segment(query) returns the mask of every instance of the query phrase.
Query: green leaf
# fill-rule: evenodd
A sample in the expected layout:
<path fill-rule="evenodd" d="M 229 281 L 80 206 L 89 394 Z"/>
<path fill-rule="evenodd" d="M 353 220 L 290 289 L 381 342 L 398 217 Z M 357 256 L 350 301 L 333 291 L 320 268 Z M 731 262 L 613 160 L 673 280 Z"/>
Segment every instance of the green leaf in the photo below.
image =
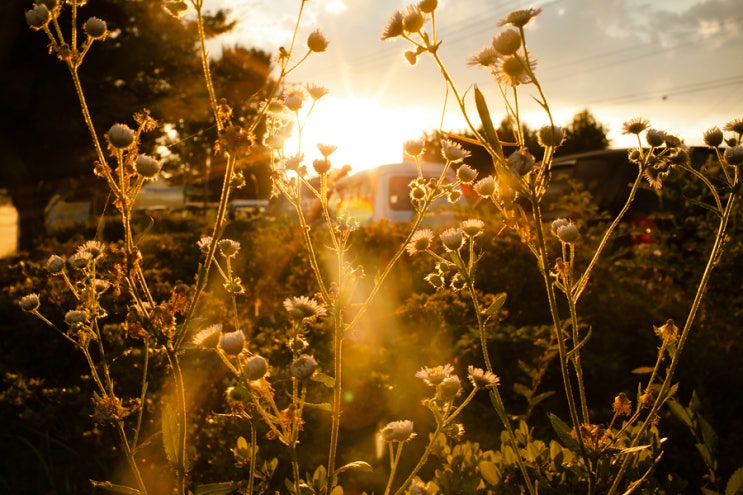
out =
<path fill-rule="evenodd" d="M 500 293 L 496 295 L 494 302 L 485 310 L 481 312 L 483 316 L 490 316 L 500 309 L 501 309 L 505 302 L 507 297 L 507 293 Z"/>
<path fill-rule="evenodd" d="M 743 494 L 743 467 L 740 467 L 732 474 L 727 483 L 725 489 L 724 495 L 738 495 Z"/>
<path fill-rule="evenodd" d="M 331 404 L 327 403 L 321 403 L 317 404 L 313 403 L 305 402 L 305 407 L 316 409 L 328 412 L 332 412 L 332 408 Z"/>
<path fill-rule="evenodd" d="M 484 96 L 476 85 L 474 87 L 474 93 L 476 106 L 483 128 L 484 136 L 488 143 L 500 158 L 502 160 L 504 159 L 504 155 L 502 147 L 496 133 Z"/>
<path fill-rule="evenodd" d="M 711 456 L 710 450 L 707 447 L 707 446 L 701 443 L 696 443 L 695 446 L 703 459 L 705 463 L 708 467 L 714 467 L 714 462 Z"/>
<path fill-rule="evenodd" d="M 322 384 L 331 389 L 335 387 L 335 379 L 332 377 L 323 373 L 315 373 L 311 378 L 311 380 Z"/>
<path fill-rule="evenodd" d="M 362 461 L 355 461 L 346 464 L 336 469 L 335 474 L 336 476 L 341 473 L 348 470 L 358 470 L 362 472 L 369 472 L 369 473 L 373 472 L 372 466 L 366 462 Z"/>
<path fill-rule="evenodd" d="M 240 488 L 240 483 L 236 482 L 222 482 L 220 483 L 213 483 L 201 485 L 197 486 L 195 490 L 195 495 L 226 495 L 235 491 Z"/>
<path fill-rule="evenodd" d="M 692 419 L 687 409 L 677 401 L 673 400 L 668 402 L 668 406 L 671 412 L 675 417 L 683 422 L 687 427 L 692 428 Z"/>
<path fill-rule="evenodd" d="M 548 391 L 541 393 L 536 396 L 532 397 L 529 401 L 529 406 L 532 407 L 536 406 L 544 400 L 554 395 L 555 395 L 555 391 Z"/>
<path fill-rule="evenodd" d="M 632 370 L 631 372 L 634 374 L 651 374 L 654 369 L 653 367 L 647 366 L 642 366 L 644 367 L 639 367 Z"/>
<path fill-rule="evenodd" d="M 344 491 L 342 487 L 338 485 L 337 485 L 331 490 L 330 495 L 343 495 L 344 493 Z"/>
<path fill-rule="evenodd" d="M 558 437 L 565 447 L 578 452 L 579 447 L 578 442 L 571 436 L 571 428 L 557 416 L 555 414 L 549 413 L 549 419 L 552 426 Z"/>
<path fill-rule="evenodd" d="M 481 461 L 478 466 L 482 477 L 485 481 L 491 485 L 496 485 L 500 482 L 500 477 L 495 463 L 488 461 Z"/>
<path fill-rule="evenodd" d="M 163 407 L 162 414 L 162 430 L 163 444 L 166 455 L 171 464 L 175 465 L 177 463 L 178 455 L 178 423 L 175 412 L 170 404 L 166 402 Z"/>
<path fill-rule="evenodd" d="M 108 481 L 102 482 L 91 480 L 90 481 L 93 487 L 97 488 L 101 488 L 114 493 L 118 493 L 130 495 L 141 495 L 142 492 L 140 490 L 130 487 L 122 485 L 114 484 Z"/>
<path fill-rule="evenodd" d="M 514 392 L 523 397 L 529 401 L 531 399 L 533 392 L 530 388 L 520 383 L 514 383 L 513 388 Z"/>
<path fill-rule="evenodd" d="M 697 414 L 697 420 L 699 427 L 701 431 L 703 441 L 710 451 L 711 453 L 716 449 L 718 441 L 718 436 L 709 422 L 705 419 L 701 415 Z"/>

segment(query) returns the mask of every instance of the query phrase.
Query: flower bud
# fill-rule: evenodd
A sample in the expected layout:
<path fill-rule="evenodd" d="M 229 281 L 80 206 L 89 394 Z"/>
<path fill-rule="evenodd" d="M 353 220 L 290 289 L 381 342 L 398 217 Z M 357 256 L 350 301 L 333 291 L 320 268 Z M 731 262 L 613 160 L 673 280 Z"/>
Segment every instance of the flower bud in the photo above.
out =
<path fill-rule="evenodd" d="M 443 380 L 439 386 L 439 390 L 440 398 L 445 402 L 450 402 L 456 398 L 459 393 L 461 389 L 461 385 L 459 377 L 456 375 L 450 375 Z"/>
<path fill-rule="evenodd" d="M 712 147 L 718 147 L 723 141 L 723 132 L 717 127 L 713 127 L 704 132 L 704 141 L 707 146 Z"/>
<path fill-rule="evenodd" d="M 681 147 L 683 143 L 681 139 L 676 136 L 668 134 L 664 135 L 664 140 L 666 147 L 671 148 L 676 148 Z"/>
<path fill-rule="evenodd" d="M 145 178 L 149 179 L 155 177 L 160 171 L 162 167 L 162 163 L 156 159 L 148 155 L 143 154 L 139 154 L 135 162 L 135 168 L 138 174 Z"/>
<path fill-rule="evenodd" d="M 77 310 L 69 310 L 65 315 L 65 323 L 70 326 L 80 325 L 87 321 L 87 314 L 85 311 Z"/>
<path fill-rule="evenodd" d="M 513 29 L 506 29 L 495 36 L 492 40 L 492 45 L 495 50 L 502 55 L 514 55 L 520 47 L 522 42 L 520 33 Z"/>
<path fill-rule="evenodd" d="M 243 387 L 237 386 L 228 387 L 226 391 L 226 395 L 228 400 L 236 402 L 245 402 L 250 400 L 250 394 L 248 390 Z"/>
<path fill-rule="evenodd" d="M 105 38 L 107 31 L 107 27 L 106 22 L 96 17 L 90 17 L 85 23 L 83 28 L 86 34 L 92 38 L 100 40 Z"/>
<path fill-rule="evenodd" d="M 313 356 L 303 354 L 293 361 L 290 366 L 290 370 L 291 376 L 298 380 L 304 380 L 311 377 L 317 368 L 317 363 Z"/>
<path fill-rule="evenodd" d="M 563 243 L 569 244 L 573 244 L 579 240 L 580 234 L 575 224 L 571 223 L 567 223 L 556 228 L 555 233 L 559 240 Z"/>
<path fill-rule="evenodd" d="M 268 364 L 266 359 L 258 355 L 256 355 L 249 358 L 246 362 L 243 368 L 244 373 L 247 379 L 251 381 L 259 380 L 265 376 L 268 370 Z"/>
<path fill-rule="evenodd" d="M 420 31 L 424 24 L 424 18 L 421 11 L 418 7 L 413 5 L 409 5 L 403 14 L 402 22 L 404 30 L 410 33 L 416 33 Z"/>
<path fill-rule="evenodd" d="M 321 159 L 317 159 L 313 160 L 313 168 L 315 172 L 321 175 L 326 173 L 330 170 L 331 166 L 331 162 L 326 158 Z"/>
<path fill-rule="evenodd" d="M 424 145 L 423 141 L 419 139 L 420 140 L 409 140 L 404 142 L 403 147 L 404 153 L 412 157 L 417 157 L 422 153 L 424 149 Z"/>
<path fill-rule="evenodd" d="M 22 310 L 26 312 L 32 312 L 37 310 L 40 306 L 40 300 L 38 294 L 32 293 L 24 296 L 19 300 L 19 304 Z"/>
<path fill-rule="evenodd" d="M 326 51 L 329 44 L 327 40 L 318 29 L 314 31 L 308 36 L 307 43 L 308 47 L 310 51 L 318 53 Z"/>
<path fill-rule="evenodd" d="M 463 235 L 461 230 L 456 228 L 449 228 L 440 234 L 440 238 L 445 249 L 449 251 L 456 251 L 461 248 L 464 241 Z"/>
<path fill-rule="evenodd" d="M 124 124 L 115 124 L 108 130 L 108 138 L 111 145 L 118 149 L 126 149 L 130 147 L 134 140 L 134 132 L 131 128 Z"/>
<path fill-rule="evenodd" d="M 219 347 L 226 353 L 230 355 L 237 355 L 243 350 L 245 339 L 244 335 L 240 329 L 232 332 L 222 333 L 219 340 Z"/>
<path fill-rule="evenodd" d="M 743 146 L 735 146 L 726 148 L 724 152 L 724 158 L 728 164 L 733 165 L 738 165 L 743 163 Z"/>
<path fill-rule="evenodd" d="M 561 145 L 565 138 L 565 133 L 562 127 L 550 125 L 549 124 L 541 127 L 538 133 L 538 139 L 540 144 L 544 147 L 557 147 Z"/>
<path fill-rule="evenodd" d="M 666 137 L 666 133 L 664 131 L 652 128 L 647 130 L 645 138 L 647 143 L 652 147 L 658 147 L 662 145 L 665 141 Z"/>
<path fill-rule="evenodd" d="M 403 54 L 405 58 L 408 62 L 411 65 L 415 65 L 417 62 L 417 56 L 418 54 L 414 51 L 406 50 Z"/>
<path fill-rule="evenodd" d="M 388 442 L 405 442 L 415 437 L 415 433 L 413 431 L 413 422 L 409 420 L 403 420 L 401 421 L 396 421 L 388 423 L 382 430 L 381 434 L 384 440 Z"/>
<path fill-rule="evenodd" d="M 474 185 L 475 192 L 480 196 L 484 198 L 488 198 L 492 197 L 495 193 L 496 189 L 496 185 L 495 180 L 493 176 L 487 176 L 482 179 L 476 182 Z"/>
<path fill-rule="evenodd" d="M 423 0 L 418 3 L 418 7 L 422 13 L 433 13 L 436 9 L 438 5 L 437 0 Z"/>
<path fill-rule="evenodd" d="M 64 268 L 64 260 L 60 256 L 56 255 L 51 255 L 47 261 L 45 267 L 48 273 L 55 275 L 61 273 Z"/>
<path fill-rule="evenodd" d="M 47 25 L 51 18 L 50 12 L 46 5 L 42 4 L 35 4 L 34 8 L 25 12 L 25 19 L 30 27 L 36 30 L 44 28 Z"/>
<path fill-rule="evenodd" d="M 223 256 L 227 258 L 232 257 L 236 255 L 240 248 L 240 242 L 230 239 L 223 239 L 218 242 L 218 248 Z"/>
<path fill-rule="evenodd" d="M 470 166 L 463 164 L 457 170 L 457 177 L 461 182 L 466 184 L 470 184 L 474 181 L 477 176 L 478 172 Z"/>

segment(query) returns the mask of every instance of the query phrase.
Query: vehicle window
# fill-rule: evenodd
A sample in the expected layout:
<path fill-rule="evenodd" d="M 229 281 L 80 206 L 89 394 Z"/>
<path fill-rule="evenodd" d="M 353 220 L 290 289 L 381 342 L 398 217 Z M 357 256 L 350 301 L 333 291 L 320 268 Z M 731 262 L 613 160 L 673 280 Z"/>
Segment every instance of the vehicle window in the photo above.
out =
<path fill-rule="evenodd" d="M 414 209 L 410 200 L 410 182 L 415 178 L 411 176 L 394 176 L 389 178 L 389 205 L 391 210 L 400 211 L 410 211 Z"/>

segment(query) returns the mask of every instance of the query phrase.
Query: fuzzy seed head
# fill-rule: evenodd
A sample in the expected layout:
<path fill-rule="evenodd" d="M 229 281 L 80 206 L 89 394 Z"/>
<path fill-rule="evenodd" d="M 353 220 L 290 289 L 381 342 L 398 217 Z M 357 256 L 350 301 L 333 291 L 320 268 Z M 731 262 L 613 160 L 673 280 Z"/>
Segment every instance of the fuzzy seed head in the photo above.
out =
<path fill-rule="evenodd" d="M 51 255 L 45 264 L 45 268 L 49 274 L 55 275 L 62 272 L 64 268 L 64 259 L 57 255 Z"/>
<path fill-rule="evenodd" d="M 106 22 L 96 17 L 90 17 L 85 23 L 83 27 L 86 34 L 92 38 L 97 40 L 101 40 L 105 38 L 107 34 L 107 27 Z"/>
<path fill-rule="evenodd" d="M 388 423 L 381 431 L 382 438 L 387 442 L 405 442 L 415 437 L 416 435 L 413 431 L 414 423 L 409 420 L 402 420 Z"/>
<path fill-rule="evenodd" d="M 49 23 L 51 16 L 48 7 L 42 3 L 43 4 L 36 4 L 32 9 L 25 12 L 25 17 L 26 21 L 30 27 L 36 30 L 44 28 Z"/>
<path fill-rule="evenodd" d="M 464 164 L 458 168 L 456 173 L 458 180 L 465 184 L 470 184 L 476 179 L 478 172 L 473 168 L 468 165 Z"/>
<path fill-rule="evenodd" d="M 440 234 L 440 238 L 444 247 L 448 251 L 455 251 L 459 250 L 462 246 L 464 242 L 464 238 L 460 229 L 456 228 L 449 228 Z"/>
<path fill-rule="evenodd" d="M 719 129 L 719 127 L 713 127 L 704 132 L 703 138 L 706 145 L 714 148 L 718 147 L 722 144 L 724 136 L 722 130 Z"/>
<path fill-rule="evenodd" d="M 403 21 L 403 16 L 402 12 L 398 10 L 399 11 L 395 11 L 389 19 L 380 37 L 382 41 L 386 40 L 401 36 L 404 32 Z"/>
<path fill-rule="evenodd" d="M 410 242 L 406 246 L 406 250 L 410 256 L 417 253 L 424 252 L 430 248 L 433 241 L 433 232 L 429 229 L 423 229 L 415 232 L 412 237 Z"/>
<path fill-rule="evenodd" d="M 135 132 L 131 128 L 124 124 L 115 124 L 108 130 L 108 139 L 111 145 L 118 149 L 126 149 L 130 147 L 134 141 Z"/>
<path fill-rule="evenodd" d="M 237 355 L 241 353 L 244 347 L 245 339 L 243 332 L 239 330 L 236 330 L 232 332 L 221 333 L 219 340 L 219 346 L 226 354 L 233 355 Z"/>
<path fill-rule="evenodd" d="M 531 8 L 526 10 L 520 10 L 514 11 L 510 13 L 502 20 L 498 24 L 499 27 L 509 24 L 515 27 L 522 27 L 526 25 L 529 21 L 540 13 L 542 9 L 540 8 Z"/>
<path fill-rule="evenodd" d="M 291 318 L 298 321 L 313 321 L 318 318 L 326 316 L 327 312 L 326 308 L 321 305 L 318 301 L 313 298 L 309 298 L 306 296 L 290 297 L 283 301 L 283 306 L 290 315 Z"/>
<path fill-rule="evenodd" d="M 209 326 L 199 331 L 192 339 L 192 343 L 198 347 L 209 348 L 215 348 L 219 345 L 222 332 L 222 324 L 217 323 Z"/>
<path fill-rule="evenodd" d="M 84 324 L 88 318 L 86 312 L 81 310 L 69 310 L 65 315 L 65 322 L 68 326 L 72 327 Z"/>
<path fill-rule="evenodd" d="M 648 144 L 652 147 L 658 147 L 662 145 L 665 141 L 666 137 L 666 133 L 664 131 L 653 128 L 647 130 L 645 137 Z"/>
<path fill-rule="evenodd" d="M 449 162 L 455 163 L 460 161 L 467 157 L 469 157 L 471 153 L 463 148 L 460 144 L 453 141 L 444 138 L 441 142 L 441 148 L 442 156 Z"/>
<path fill-rule="evenodd" d="M 553 232 L 562 243 L 569 244 L 573 244 L 580 239 L 580 234 L 575 224 L 564 219 L 559 219 L 553 222 L 552 227 Z"/>
<path fill-rule="evenodd" d="M 559 126 L 555 126 L 547 124 L 541 127 L 538 133 L 538 142 L 544 147 L 557 147 L 561 145 L 565 138 L 565 132 L 563 128 Z"/>
<path fill-rule="evenodd" d="M 414 5 L 409 5 L 405 10 L 403 14 L 402 21 L 403 29 L 408 33 L 415 33 L 420 32 L 424 24 L 425 20 L 419 7 Z"/>
<path fill-rule="evenodd" d="M 462 232 L 466 235 L 471 238 L 478 236 L 483 233 L 485 226 L 485 222 L 479 219 L 469 219 L 464 221 L 460 224 L 460 228 Z"/>
<path fill-rule="evenodd" d="M 295 112 L 299 111 L 302 107 L 305 95 L 303 91 L 291 91 L 284 99 L 284 105 L 291 111 Z"/>
<path fill-rule="evenodd" d="M 326 51 L 329 43 L 319 29 L 314 31 L 308 36 L 307 43 L 308 48 L 311 52 L 320 53 Z"/>
<path fill-rule="evenodd" d="M 78 250 L 75 254 L 71 256 L 68 260 L 69 265 L 73 268 L 77 270 L 81 270 L 87 267 L 92 260 L 92 256 L 90 252 Z"/>
<path fill-rule="evenodd" d="M 492 198 L 496 191 L 496 184 L 494 176 L 487 176 L 477 181 L 474 185 L 474 189 L 477 194 L 483 198 Z"/>
<path fill-rule="evenodd" d="M 292 377 L 298 380 L 304 380 L 310 378 L 314 373 L 317 368 L 317 362 L 313 356 L 304 354 L 294 360 L 290 365 L 290 373 Z"/>
<path fill-rule="evenodd" d="M 231 258 L 237 254 L 241 246 L 239 242 L 231 239 L 223 239 L 218 242 L 217 246 L 221 254 L 226 258 Z"/>
<path fill-rule="evenodd" d="M 508 158 L 509 166 L 512 171 L 521 176 L 527 174 L 535 166 L 535 160 L 533 155 L 524 147 L 511 154 Z"/>
<path fill-rule="evenodd" d="M 743 119 L 737 118 L 739 119 L 734 119 L 727 123 L 725 125 L 723 129 L 727 131 L 733 132 L 739 135 L 743 134 Z"/>
<path fill-rule="evenodd" d="M 26 312 L 32 312 L 37 310 L 40 306 L 40 302 L 39 295 L 35 293 L 24 295 L 18 302 L 22 310 Z"/>
<path fill-rule="evenodd" d="M 724 158 L 727 163 L 731 165 L 738 165 L 743 163 L 743 146 L 739 146 L 729 147 L 725 149 L 724 154 Z"/>
<path fill-rule="evenodd" d="M 515 54 L 520 47 L 522 42 L 520 33 L 513 29 L 507 29 L 497 34 L 492 40 L 492 47 L 500 54 L 506 56 Z"/>
<path fill-rule="evenodd" d="M 152 179 L 159 173 L 162 168 L 162 162 L 146 154 L 139 154 L 135 162 L 135 169 L 140 176 L 146 179 Z"/>
<path fill-rule="evenodd" d="M 511 87 L 515 87 L 522 84 L 527 84 L 531 82 L 531 78 L 525 66 L 525 62 L 517 55 L 512 55 L 500 59 L 496 67 L 496 77 L 501 84 Z M 530 70 L 533 71 L 536 66 L 536 62 L 534 58 L 530 58 L 529 63 Z"/>
<path fill-rule="evenodd" d="M 247 379 L 251 381 L 259 380 L 267 374 L 268 370 L 268 363 L 266 359 L 258 355 L 250 357 L 246 362 L 243 368 L 244 373 Z"/>
<path fill-rule="evenodd" d="M 466 63 L 470 66 L 479 66 L 489 68 L 493 67 L 501 57 L 501 55 L 491 44 L 484 47 L 476 54 L 470 57 Z"/>

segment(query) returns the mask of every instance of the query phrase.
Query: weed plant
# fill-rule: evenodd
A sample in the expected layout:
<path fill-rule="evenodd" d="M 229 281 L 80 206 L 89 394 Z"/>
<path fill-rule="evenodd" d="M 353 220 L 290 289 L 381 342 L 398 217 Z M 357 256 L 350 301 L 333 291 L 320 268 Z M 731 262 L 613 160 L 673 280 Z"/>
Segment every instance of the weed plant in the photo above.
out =
<path fill-rule="evenodd" d="M 423 422 L 415 412 L 392 419 L 377 431 L 378 485 L 369 489 L 386 494 L 433 493 L 671 493 L 674 486 L 653 475 L 664 449 L 660 412 L 667 406 L 692 429 L 709 472 L 705 493 L 740 493 L 743 471 L 737 470 L 725 484 L 716 476 L 710 426 L 700 415 L 697 401 L 685 406 L 676 401 L 678 372 L 714 269 L 719 265 L 739 196 L 742 119 L 704 133 L 705 142 L 717 153 L 716 167 L 693 169 L 682 141 L 638 118 L 627 121 L 623 132 L 637 136 L 637 147 L 628 155 L 637 172 L 624 207 L 599 236 L 565 217 L 545 225 L 541 201 L 550 183 L 552 160 L 565 135 L 555 122 L 526 40 L 526 26 L 540 9 L 514 11 L 501 20 L 492 41 L 470 61 L 490 71 L 516 135 L 497 136 L 483 92 L 473 88 L 475 117 L 440 57 L 436 0 L 424 0 L 393 13 L 381 38 L 405 43 L 408 63 L 429 56 L 438 67 L 475 140 L 491 156 L 495 174 L 481 177 L 466 163 L 469 153 L 447 136 L 440 144 L 444 163 L 440 177 L 428 181 L 421 173 L 409 184 L 415 219 L 396 232 L 398 243 L 373 266 L 359 266 L 353 245 L 360 233 L 355 219 L 336 215 L 328 198 L 338 172 L 331 161 L 335 146 L 318 144 L 319 157 L 310 163 L 303 148 L 288 151 L 284 143 L 292 129 L 300 134 L 327 90 L 313 85 L 302 88 L 287 82 L 293 70 L 326 50 L 329 41 L 316 29 L 303 44 L 297 38 L 306 0 L 300 0 L 294 34 L 277 55 L 278 72 L 254 116 L 236 116 L 214 88 L 205 41 L 202 0 L 164 2 L 174 16 L 189 10 L 196 17 L 204 79 L 217 134 L 213 146 L 226 165 L 216 220 L 205 235 L 173 249 L 194 260 L 193 279 L 178 274 L 179 282 L 147 270 L 147 229 L 135 221 L 132 207 L 141 188 L 161 171 L 162 163 L 141 150 L 141 137 L 159 126 L 146 110 L 112 124 L 104 137 L 97 132 L 77 73 L 88 52 L 109 35 L 105 21 L 94 17 L 81 22 L 85 0 L 40 0 L 25 14 L 29 26 L 48 38 L 51 53 L 68 68 L 97 157 L 93 170 L 110 191 L 123 233 L 117 242 L 88 239 L 66 258 L 53 253 L 46 263 L 45 301 L 35 292 L 21 297 L 19 307 L 46 323 L 86 362 L 93 422 L 115 433 L 127 470 L 113 479 L 91 481 L 93 486 L 117 493 L 244 493 L 339 494 L 358 490 L 357 481 L 373 469 L 373 458 L 349 459 L 341 450 L 341 422 L 357 413 L 347 402 L 348 391 L 389 381 L 414 387 L 407 378 L 370 375 L 366 381 L 348 372 L 369 348 L 359 350 L 358 333 L 376 319 L 373 308 L 395 266 L 407 258 L 427 273 L 412 285 L 428 283 L 437 292 L 419 305 L 436 311 L 443 323 L 461 318 L 468 329 L 453 348 L 470 363 L 419 362 L 411 374 L 428 390 L 422 404 L 431 416 Z M 716 224 L 706 230 L 703 268 L 682 319 L 645 323 L 657 338 L 654 362 L 647 366 L 635 391 L 588 393 L 586 351 L 592 344 L 592 329 L 580 315 L 581 303 L 618 227 L 644 180 L 659 190 L 672 170 L 682 170 L 696 181 L 700 204 L 709 211 Z M 290 204 L 297 221 L 267 237 L 246 237 L 249 248 L 231 237 L 226 208 L 234 191 L 244 183 L 237 158 L 264 148 L 270 155 L 274 192 Z M 491 275 L 478 268 L 500 239 L 516 239 L 543 293 L 550 324 L 508 328 L 502 321 L 510 302 Z M 515 413 L 506 409 L 492 344 L 506 335 L 533 356 L 520 364 L 530 380 L 512 388 L 527 401 L 526 409 Z M 468 218 L 437 233 L 421 225 L 433 202 L 443 197 L 456 204 L 466 184 L 496 212 L 483 218 Z M 232 438 L 211 440 L 232 446 L 235 479 L 212 480 L 204 443 L 194 446 L 197 431 L 221 420 Z M 535 98 L 544 112 L 545 125 L 538 131 L 545 158 L 537 163 L 524 147 L 520 108 L 524 90 Z M 240 255 L 262 250 L 302 261 L 261 280 L 253 276 L 256 261 Z M 469 407 L 500 425 L 476 442 L 462 440 Z M 529 426 L 534 410 L 544 404 L 555 405 L 548 414 L 551 431 Z M 542 391 L 541 383 L 555 361 L 561 383 L 560 394 Z M 418 165 L 424 150 L 421 141 L 407 141 L 404 150 Z M 223 402 L 216 414 L 195 406 L 199 395 Z M 319 208 L 319 221 L 308 218 L 308 204 Z M 510 157 L 503 153 L 504 144 L 519 147 Z M 456 181 L 447 180 L 449 170 L 456 170 Z M 415 315 L 415 299 L 407 307 Z"/>

